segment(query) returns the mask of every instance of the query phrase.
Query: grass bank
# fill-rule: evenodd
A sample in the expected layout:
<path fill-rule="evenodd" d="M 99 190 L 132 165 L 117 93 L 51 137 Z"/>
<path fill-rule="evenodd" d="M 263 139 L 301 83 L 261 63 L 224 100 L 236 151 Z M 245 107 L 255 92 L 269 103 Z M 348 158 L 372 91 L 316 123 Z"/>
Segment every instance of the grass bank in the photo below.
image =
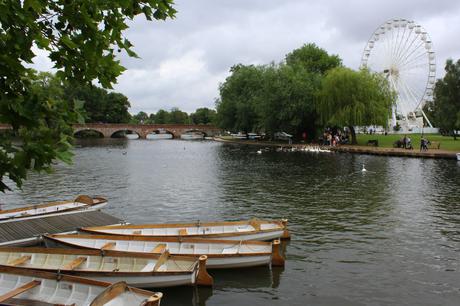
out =
<path fill-rule="evenodd" d="M 398 135 L 392 134 L 388 135 L 374 134 L 371 135 L 367 134 L 358 134 L 357 137 L 358 145 L 362 146 L 366 146 L 369 140 L 378 140 L 379 147 L 388 148 L 392 148 L 394 143 L 405 136 L 400 134 Z M 439 142 L 441 150 L 460 152 L 460 138 L 455 140 L 451 137 L 444 136 L 437 134 L 424 134 L 425 138 L 432 142 Z M 420 147 L 421 134 L 408 134 L 407 136 L 411 138 L 412 144 L 417 151 Z"/>

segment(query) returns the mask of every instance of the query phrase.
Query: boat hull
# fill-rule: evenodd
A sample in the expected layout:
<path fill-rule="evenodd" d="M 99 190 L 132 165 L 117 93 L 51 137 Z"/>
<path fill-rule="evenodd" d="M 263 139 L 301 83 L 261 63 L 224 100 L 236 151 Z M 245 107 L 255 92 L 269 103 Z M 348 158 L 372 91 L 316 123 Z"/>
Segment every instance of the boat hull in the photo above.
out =
<path fill-rule="evenodd" d="M 18 208 L 16 209 L 0 210 L 0 223 L 7 222 L 11 220 L 23 220 L 35 217 L 48 216 L 53 216 L 69 212 L 78 211 L 83 211 L 100 210 L 109 203 L 106 199 L 98 197 L 93 198 L 86 196 L 81 196 L 72 201 L 64 201 L 30 206 Z M 91 201 L 91 203 L 87 202 L 81 202 L 77 201 L 81 197 L 85 197 L 83 201 Z"/>
<path fill-rule="evenodd" d="M 0 248 L 0 266 L 11 267 L 18 267 L 29 270 L 37 270 L 55 273 L 59 272 L 75 276 L 112 283 L 124 281 L 131 286 L 145 288 L 151 288 L 190 285 L 208 285 L 197 280 L 197 277 L 207 274 L 205 266 L 206 259 L 198 259 L 194 257 L 179 257 L 166 254 L 138 254 L 106 251 L 102 256 L 100 250 L 39 248 Z"/>
<path fill-rule="evenodd" d="M 253 241 L 210 240 L 208 239 L 187 239 L 163 238 L 160 240 L 154 238 L 146 237 L 141 238 L 121 236 L 79 235 L 51 235 L 45 237 L 45 244 L 52 246 L 59 244 L 74 247 L 93 249 L 100 249 L 107 245 L 111 245 L 111 250 L 115 251 L 139 253 L 153 253 L 159 246 L 163 246 L 171 255 L 178 256 L 194 256 L 207 255 L 206 269 L 218 269 L 239 268 L 266 265 L 273 263 L 273 256 L 280 257 L 278 253 L 279 247 L 273 248 L 274 243 Z M 280 258 L 281 265 L 284 265 L 284 259 Z"/>
<path fill-rule="evenodd" d="M 186 140 L 202 140 L 204 139 L 204 135 L 196 135 L 182 134 L 180 137 L 181 139 Z"/>
<path fill-rule="evenodd" d="M 173 135 L 171 134 L 166 133 L 164 134 L 148 134 L 146 135 L 146 139 L 151 140 L 160 140 L 169 139 L 173 139 Z"/>

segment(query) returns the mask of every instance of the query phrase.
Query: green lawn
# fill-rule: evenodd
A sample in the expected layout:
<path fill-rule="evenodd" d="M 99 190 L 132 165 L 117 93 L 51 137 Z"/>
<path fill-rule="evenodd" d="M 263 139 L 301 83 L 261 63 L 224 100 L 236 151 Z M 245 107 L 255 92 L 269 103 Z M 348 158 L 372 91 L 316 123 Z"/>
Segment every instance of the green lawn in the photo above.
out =
<path fill-rule="evenodd" d="M 371 135 L 367 134 L 357 134 L 358 145 L 367 145 L 368 140 L 378 139 L 379 147 L 393 147 L 393 143 L 399 139 L 403 139 L 404 135 L 393 135 L 395 134 L 387 135 L 375 134 Z M 440 142 L 440 150 L 446 150 L 460 152 L 460 137 L 455 141 L 452 137 L 448 137 L 437 134 L 426 134 L 424 135 L 429 141 L 434 142 L 432 141 Z M 407 134 L 411 139 L 414 149 L 419 149 L 421 136 L 420 134 Z"/>

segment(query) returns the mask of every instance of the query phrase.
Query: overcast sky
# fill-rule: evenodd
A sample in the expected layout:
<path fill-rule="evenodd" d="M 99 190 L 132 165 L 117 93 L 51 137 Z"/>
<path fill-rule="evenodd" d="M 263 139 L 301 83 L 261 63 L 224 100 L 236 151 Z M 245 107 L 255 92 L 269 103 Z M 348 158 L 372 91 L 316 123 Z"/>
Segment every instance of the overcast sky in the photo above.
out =
<path fill-rule="evenodd" d="M 285 55 L 294 49 L 311 42 L 342 58 L 345 65 L 354 69 L 358 69 L 363 49 L 370 36 L 379 25 L 392 18 L 402 18 L 413 20 L 427 30 L 432 39 L 438 67 L 437 76 L 442 76 L 444 64 L 447 58 L 460 59 L 460 1 L 446 0 L 429 1 L 425 0 L 366 0 L 326 0 L 320 1 L 302 0 L 176 0 L 177 15 L 174 20 L 148 22 L 141 18 L 135 18 L 126 34 L 132 42 L 140 59 L 134 59 L 121 55 L 122 64 L 128 69 L 120 78 L 115 90 L 127 95 L 131 103 L 130 113 L 136 113 L 142 110 L 148 113 L 156 112 L 159 108 L 168 109 L 177 107 L 190 113 L 200 106 L 214 108 L 214 101 L 218 96 L 218 87 L 228 75 L 229 68 L 237 63 L 248 64 L 263 64 L 282 61 Z M 36 58 L 36 67 L 46 71 L 51 66 L 42 54 Z"/>

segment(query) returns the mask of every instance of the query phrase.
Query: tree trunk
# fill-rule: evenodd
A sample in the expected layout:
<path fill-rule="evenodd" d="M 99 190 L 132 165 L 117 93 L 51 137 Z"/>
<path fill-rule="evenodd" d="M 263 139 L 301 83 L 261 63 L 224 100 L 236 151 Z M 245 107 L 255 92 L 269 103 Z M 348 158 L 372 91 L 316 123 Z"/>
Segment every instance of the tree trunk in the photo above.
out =
<path fill-rule="evenodd" d="M 349 126 L 350 131 L 351 135 L 351 143 L 352 145 L 356 145 L 357 143 L 356 135 L 355 130 L 353 126 Z"/>

